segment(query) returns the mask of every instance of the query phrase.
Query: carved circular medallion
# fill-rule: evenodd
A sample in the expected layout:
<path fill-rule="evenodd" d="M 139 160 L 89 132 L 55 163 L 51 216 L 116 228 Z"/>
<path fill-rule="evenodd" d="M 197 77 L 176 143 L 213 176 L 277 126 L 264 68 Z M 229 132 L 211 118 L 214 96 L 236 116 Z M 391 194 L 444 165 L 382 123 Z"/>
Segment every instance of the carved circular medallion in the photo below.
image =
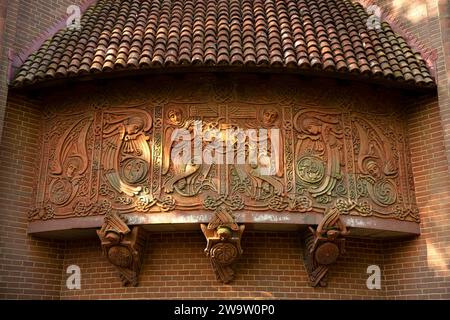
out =
<path fill-rule="evenodd" d="M 236 259 L 238 255 L 238 251 L 235 245 L 225 242 L 224 244 L 223 242 L 215 245 L 211 248 L 211 257 L 221 264 L 230 264 Z"/>
<path fill-rule="evenodd" d="M 297 162 L 297 174 L 302 181 L 312 184 L 320 182 L 323 179 L 325 170 L 323 161 L 316 157 L 310 156 L 306 156 L 302 158 Z"/>
<path fill-rule="evenodd" d="M 378 204 L 382 205 L 386 205 L 386 206 L 394 204 L 396 202 L 397 196 L 396 186 L 391 181 L 387 180 L 380 180 L 375 183 L 373 188 L 374 192 L 374 199 Z"/>
<path fill-rule="evenodd" d="M 119 267 L 126 268 L 130 266 L 132 261 L 132 257 L 131 253 L 129 249 L 123 246 L 114 246 L 108 249 L 108 258 L 111 263 Z"/>
<path fill-rule="evenodd" d="M 328 241 L 317 248 L 315 253 L 315 257 L 318 263 L 324 265 L 328 265 L 334 263 L 337 259 L 339 255 L 339 249 L 337 245 Z"/>
<path fill-rule="evenodd" d="M 125 181 L 130 184 L 135 184 L 141 182 L 146 177 L 148 169 L 148 164 L 143 159 L 139 159 L 133 158 L 132 159 L 128 159 L 123 163 L 122 170 L 122 175 Z"/>
<path fill-rule="evenodd" d="M 72 184 L 66 179 L 58 179 L 52 181 L 49 189 L 50 191 L 49 198 L 51 202 L 57 205 L 61 205 L 67 202 L 70 198 L 72 194 L 73 190 Z"/>

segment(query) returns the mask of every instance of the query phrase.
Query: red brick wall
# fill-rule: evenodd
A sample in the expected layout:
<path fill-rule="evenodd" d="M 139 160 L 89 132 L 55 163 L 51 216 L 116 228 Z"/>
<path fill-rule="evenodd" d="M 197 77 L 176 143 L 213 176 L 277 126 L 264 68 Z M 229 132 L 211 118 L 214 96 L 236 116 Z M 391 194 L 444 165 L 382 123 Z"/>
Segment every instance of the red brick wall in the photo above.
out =
<path fill-rule="evenodd" d="M 26 232 L 28 223 L 27 214 L 34 194 L 33 189 L 37 178 L 36 173 L 36 155 L 39 151 L 40 112 L 35 105 L 20 97 L 10 97 L 6 108 L 5 123 L 2 140 L 0 148 L 0 246 L 2 254 L 0 258 L 0 299 L 9 298 L 57 299 L 59 296 L 64 244 L 53 241 L 47 241 L 27 236 Z"/>
<path fill-rule="evenodd" d="M 41 38 L 67 15 L 66 10 L 69 5 L 77 5 L 86 2 L 86 0 L 1 0 L 0 13 L 0 22 L 4 14 L 5 21 L 4 25 L 0 24 L 0 32 L 2 35 L 0 38 L 0 137 L 1 135 L 4 115 L 8 91 L 8 74 L 10 67 L 10 63 L 9 59 L 29 49 L 33 43 Z"/>
<path fill-rule="evenodd" d="M 448 171 L 448 165 L 440 115 L 440 105 L 435 98 L 420 100 L 409 108 L 407 116 L 408 123 L 412 165 L 416 190 L 416 195 L 421 217 L 421 236 L 415 240 L 390 241 L 386 246 L 385 265 L 386 289 L 388 299 L 450 299 L 450 200 L 450 193 Z"/>
<path fill-rule="evenodd" d="M 413 34 L 418 40 L 429 48 L 437 51 L 436 71 L 438 83 L 438 93 L 436 97 L 414 99 L 405 108 L 406 121 L 408 125 L 412 166 L 416 190 L 416 195 L 421 217 L 421 236 L 413 240 L 392 241 L 386 244 L 385 267 L 386 289 L 388 299 L 450 299 L 450 183 L 449 172 L 450 138 L 450 117 L 449 76 L 450 60 L 449 13 L 450 5 L 448 1 L 428 0 L 414 0 L 402 1 L 383 0 L 377 2 L 382 8 L 382 12 L 393 12 L 407 31 Z M 415 21 L 411 15 L 412 9 L 425 7 L 427 11 Z"/>
<path fill-rule="evenodd" d="M 208 259 L 203 252 L 206 242 L 200 230 L 196 232 L 182 233 L 150 233 L 141 271 L 139 286 L 127 288 L 122 287 L 116 271 L 102 256 L 98 240 L 69 242 L 65 250 L 64 269 L 73 263 L 81 267 L 81 290 L 68 290 L 65 286 L 65 280 L 68 275 L 63 275 L 61 298 L 66 299 L 138 299 L 149 298 L 154 299 L 187 298 L 203 299 L 212 298 L 239 298 L 328 299 L 368 299 L 383 298 L 384 290 L 369 290 L 366 286 L 366 268 L 372 264 L 383 265 L 382 246 L 380 242 L 352 239 L 347 242 L 347 254 L 341 258 L 339 264 L 329 273 L 329 286 L 325 288 L 310 288 L 303 262 L 299 233 L 293 232 L 245 232 L 242 241 L 244 253 L 236 265 L 237 277 L 230 285 L 222 285 L 216 280 Z"/>
<path fill-rule="evenodd" d="M 73 0 L 9 0 L 2 1 L 1 12 L 6 21 L 0 28 L 1 37 L 0 50 L 0 195 L 0 246 L 2 255 L 0 257 L 0 299 L 9 298 L 59 299 L 62 261 L 62 254 L 63 243 L 41 240 L 26 236 L 27 216 L 33 194 L 34 179 L 37 171 L 34 164 L 39 147 L 39 138 L 40 114 L 38 107 L 29 102 L 28 98 L 14 97 L 8 94 L 7 81 L 9 65 L 8 52 L 19 53 L 27 49 L 33 41 L 54 25 L 65 15 L 67 6 L 81 2 Z"/>
<path fill-rule="evenodd" d="M 450 2 L 447 0 L 409 0 L 405 1 L 385 0 L 377 0 L 376 3 L 380 5 L 383 13 L 393 13 L 403 27 L 405 31 L 412 34 L 414 38 L 424 45 L 430 50 L 435 50 L 437 54 L 436 67 L 436 73 L 438 85 L 438 92 L 439 110 L 443 126 L 447 157 L 450 161 L 450 65 Z"/>

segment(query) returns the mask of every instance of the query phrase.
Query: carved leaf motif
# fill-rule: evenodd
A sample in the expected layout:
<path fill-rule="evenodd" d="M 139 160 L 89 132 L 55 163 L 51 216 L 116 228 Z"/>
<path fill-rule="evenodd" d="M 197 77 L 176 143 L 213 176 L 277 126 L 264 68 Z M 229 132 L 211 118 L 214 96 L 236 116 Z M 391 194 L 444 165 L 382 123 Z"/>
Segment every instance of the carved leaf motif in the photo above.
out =
<path fill-rule="evenodd" d="M 171 211 L 215 210 L 224 203 L 236 210 L 293 212 L 321 212 L 338 198 L 343 197 L 350 199 L 353 205 L 346 214 L 414 221 L 419 220 L 413 193 L 413 180 L 407 154 L 403 129 L 392 112 L 378 110 L 372 101 L 358 100 L 351 91 L 321 90 L 299 90 L 295 85 L 289 86 L 274 84 L 270 87 L 213 82 L 197 87 L 188 82 L 176 87 L 167 80 L 144 90 L 130 89 L 126 96 L 105 91 L 52 107 L 43 134 L 42 165 L 36 207 L 30 214 L 30 219 L 51 219 L 81 216 L 108 212 L 97 205 L 106 199 L 112 208 L 121 212 L 137 211 L 147 213 Z M 195 146 L 194 135 L 195 123 L 201 119 L 200 145 L 205 148 L 213 142 L 205 138 L 204 129 L 216 129 L 220 132 L 229 129 L 280 129 L 280 137 L 267 136 L 268 145 L 254 163 L 212 164 L 198 163 L 194 157 L 182 164 L 174 163 L 172 154 L 179 142 L 170 140 L 175 130 L 184 129 L 189 133 L 191 147 Z M 273 153 L 272 140 L 280 144 L 281 166 L 274 175 L 263 175 L 263 168 L 274 164 L 266 159 Z M 256 136 L 248 135 L 240 148 L 234 141 L 233 152 L 243 149 L 245 157 L 249 157 L 250 147 Z"/>

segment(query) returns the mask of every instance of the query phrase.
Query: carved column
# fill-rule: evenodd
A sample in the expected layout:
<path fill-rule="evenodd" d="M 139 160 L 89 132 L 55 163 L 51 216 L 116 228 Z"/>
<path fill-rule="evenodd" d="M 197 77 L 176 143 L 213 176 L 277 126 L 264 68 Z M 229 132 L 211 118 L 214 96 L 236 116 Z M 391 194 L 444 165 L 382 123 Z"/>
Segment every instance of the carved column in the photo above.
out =
<path fill-rule="evenodd" d="M 103 253 L 111 264 L 115 266 L 119 273 L 120 278 L 124 286 L 132 285 L 137 287 L 139 274 L 143 259 L 143 253 L 145 249 L 146 239 L 145 230 L 139 226 L 135 226 L 130 229 L 126 223 L 126 218 L 119 214 L 112 212 L 105 216 L 104 223 L 101 229 L 97 231 L 99 237 L 102 245 Z"/>
<path fill-rule="evenodd" d="M 310 227 L 304 239 L 305 246 L 304 251 L 304 257 L 305 265 L 309 278 L 311 286 L 315 287 L 319 286 L 323 287 L 327 286 L 327 278 L 329 267 L 337 261 L 338 257 L 345 252 L 345 237 L 349 232 L 344 224 L 340 219 L 340 211 L 334 206 L 326 211 L 323 219 L 316 229 Z"/>
<path fill-rule="evenodd" d="M 243 251 L 240 244 L 242 235 L 246 225 L 237 225 L 230 209 L 224 206 L 221 206 L 216 209 L 215 215 L 208 225 L 201 224 L 201 229 L 207 240 L 207 245 L 204 251 L 210 259 L 212 267 L 216 275 L 216 278 L 224 283 L 230 283 L 234 278 L 234 274 L 233 265 L 242 253 Z"/>

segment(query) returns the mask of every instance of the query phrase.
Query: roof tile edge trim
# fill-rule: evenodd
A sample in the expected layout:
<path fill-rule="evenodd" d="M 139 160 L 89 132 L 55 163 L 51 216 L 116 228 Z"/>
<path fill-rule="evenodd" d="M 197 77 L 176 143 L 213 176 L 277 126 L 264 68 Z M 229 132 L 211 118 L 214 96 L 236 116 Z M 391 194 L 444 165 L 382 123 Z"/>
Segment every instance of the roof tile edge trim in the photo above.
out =
<path fill-rule="evenodd" d="M 437 49 L 433 49 L 428 46 L 415 36 L 412 32 L 408 31 L 408 29 L 405 25 L 397 16 L 393 10 L 385 9 L 381 9 L 381 19 L 384 19 L 396 33 L 402 36 L 407 42 L 409 46 L 421 54 L 431 72 L 434 79 L 436 78 L 436 65 L 438 57 Z M 376 0 L 354 0 L 363 5 L 366 10 L 371 6 L 377 6 Z"/>
<path fill-rule="evenodd" d="M 368 15 L 361 3 L 347 0 L 286 0 L 282 1 L 244 0 L 196 0 L 173 1 L 129 0 L 108 1 L 99 0 L 83 13 L 81 23 L 83 27 L 79 30 L 64 28 L 42 44 L 39 50 L 29 56 L 21 67 L 12 83 L 15 88 L 53 79 L 75 77 L 82 75 L 128 69 L 143 69 L 158 67 L 197 65 L 222 67 L 237 66 L 276 67 L 330 71 L 364 75 L 407 83 L 420 87 L 435 87 L 435 81 L 420 53 L 412 49 L 403 37 L 395 34 L 389 24 L 382 22 L 382 30 L 368 30 L 366 22 Z"/>
<path fill-rule="evenodd" d="M 12 52 L 11 65 L 12 69 L 19 69 L 29 56 L 38 50 L 46 40 L 53 37 L 57 32 L 66 26 L 69 15 L 67 12 L 65 15 L 60 18 L 52 25 L 44 31 L 38 36 L 33 39 L 28 47 L 18 52 Z M 98 0 L 82 0 L 82 2 L 78 5 L 82 14 L 90 6 L 94 4 Z M 13 81 L 14 76 L 11 72 L 8 77 L 9 81 Z"/>

